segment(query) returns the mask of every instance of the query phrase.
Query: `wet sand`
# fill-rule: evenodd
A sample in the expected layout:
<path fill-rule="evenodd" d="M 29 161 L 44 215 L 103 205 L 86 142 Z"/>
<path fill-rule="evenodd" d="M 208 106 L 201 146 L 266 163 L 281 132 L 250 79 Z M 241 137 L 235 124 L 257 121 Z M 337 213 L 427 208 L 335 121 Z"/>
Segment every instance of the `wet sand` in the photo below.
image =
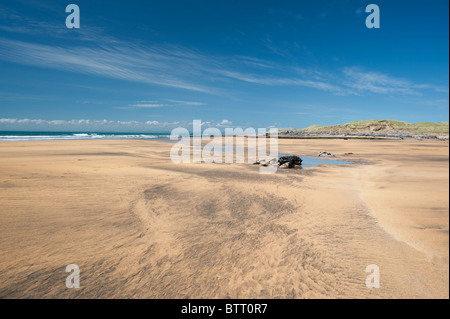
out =
<path fill-rule="evenodd" d="M 388 298 L 449 298 L 449 144 L 444 142 L 408 140 L 402 141 L 336 140 L 280 140 L 280 152 L 306 156 L 325 151 L 340 155 L 339 159 L 357 161 L 356 165 L 328 165 L 300 170 L 280 170 L 274 175 L 260 175 L 257 166 L 245 164 L 172 164 L 169 158 L 170 144 L 151 141 L 88 141 L 0 142 L 0 298 Z M 81 272 L 81 289 L 67 289 L 65 267 L 70 264 L 78 264 Z M 374 263 L 380 267 L 380 289 L 367 289 L 365 267 Z"/>

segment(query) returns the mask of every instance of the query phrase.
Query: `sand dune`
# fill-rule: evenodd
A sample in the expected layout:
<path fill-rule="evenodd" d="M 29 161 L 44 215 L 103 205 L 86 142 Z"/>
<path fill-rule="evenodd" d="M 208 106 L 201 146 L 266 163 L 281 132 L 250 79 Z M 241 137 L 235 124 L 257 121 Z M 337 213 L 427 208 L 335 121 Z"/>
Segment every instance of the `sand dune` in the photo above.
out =
<path fill-rule="evenodd" d="M 355 153 L 344 157 L 356 161 L 355 165 L 329 165 L 297 171 L 281 169 L 276 175 L 260 175 L 257 167 L 246 164 L 172 164 L 169 159 L 170 144 L 152 141 L 81 141 L 0 143 L 0 298 L 13 298 L 449 298 L 448 143 L 422 141 L 284 140 L 280 142 L 280 152 L 312 155 L 325 150 L 336 154 Z M 76 263 L 81 269 L 81 289 L 67 289 L 65 266 Z M 381 288 L 367 289 L 365 267 L 376 263 L 380 268 Z"/>

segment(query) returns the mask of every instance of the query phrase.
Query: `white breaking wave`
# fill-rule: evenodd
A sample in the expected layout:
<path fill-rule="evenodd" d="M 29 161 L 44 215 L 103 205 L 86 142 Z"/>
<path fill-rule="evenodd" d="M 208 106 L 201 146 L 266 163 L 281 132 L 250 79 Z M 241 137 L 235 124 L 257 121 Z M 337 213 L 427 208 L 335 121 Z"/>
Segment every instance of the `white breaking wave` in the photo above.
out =
<path fill-rule="evenodd" d="M 2 135 L 0 132 L 0 141 L 40 141 L 63 140 L 81 140 L 104 139 L 106 140 L 111 139 L 117 140 L 124 139 L 147 139 L 166 138 L 170 135 L 162 135 L 140 134 L 108 134 L 86 133 L 63 134 L 59 135 Z"/>

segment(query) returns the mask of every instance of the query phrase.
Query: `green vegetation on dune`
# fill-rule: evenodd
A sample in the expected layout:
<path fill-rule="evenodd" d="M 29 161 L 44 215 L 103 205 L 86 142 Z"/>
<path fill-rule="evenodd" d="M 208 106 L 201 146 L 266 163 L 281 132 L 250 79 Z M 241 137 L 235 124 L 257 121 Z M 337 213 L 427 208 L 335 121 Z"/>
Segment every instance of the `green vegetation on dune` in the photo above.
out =
<path fill-rule="evenodd" d="M 398 133 L 421 134 L 449 134 L 449 122 L 444 122 L 432 123 L 428 122 L 410 123 L 393 120 L 368 120 L 364 121 L 356 121 L 341 125 L 326 126 L 314 125 L 310 126 L 310 127 L 298 130 L 288 130 L 291 131 L 296 131 L 308 133 L 387 133 Z"/>

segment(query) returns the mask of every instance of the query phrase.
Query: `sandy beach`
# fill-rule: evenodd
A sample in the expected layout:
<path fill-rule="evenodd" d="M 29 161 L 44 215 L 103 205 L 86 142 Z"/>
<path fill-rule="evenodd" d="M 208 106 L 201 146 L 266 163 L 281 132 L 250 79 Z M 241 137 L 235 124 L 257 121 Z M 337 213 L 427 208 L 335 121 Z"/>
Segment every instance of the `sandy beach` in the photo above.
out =
<path fill-rule="evenodd" d="M 397 140 L 280 140 L 280 152 L 309 156 L 325 151 L 340 155 L 338 159 L 356 161 L 351 165 L 326 165 L 300 170 L 280 170 L 274 175 L 259 175 L 258 167 L 248 164 L 173 164 L 169 157 L 171 144 L 153 141 L 68 141 L 0 142 L 0 298 L 449 298 L 449 143 L 436 141 Z M 81 289 L 67 289 L 65 269 L 70 263 L 80 266 Z M 366 265 L 377 264 L 380 270 L 380 289 L 367 289 L 366 284 Z"/>

